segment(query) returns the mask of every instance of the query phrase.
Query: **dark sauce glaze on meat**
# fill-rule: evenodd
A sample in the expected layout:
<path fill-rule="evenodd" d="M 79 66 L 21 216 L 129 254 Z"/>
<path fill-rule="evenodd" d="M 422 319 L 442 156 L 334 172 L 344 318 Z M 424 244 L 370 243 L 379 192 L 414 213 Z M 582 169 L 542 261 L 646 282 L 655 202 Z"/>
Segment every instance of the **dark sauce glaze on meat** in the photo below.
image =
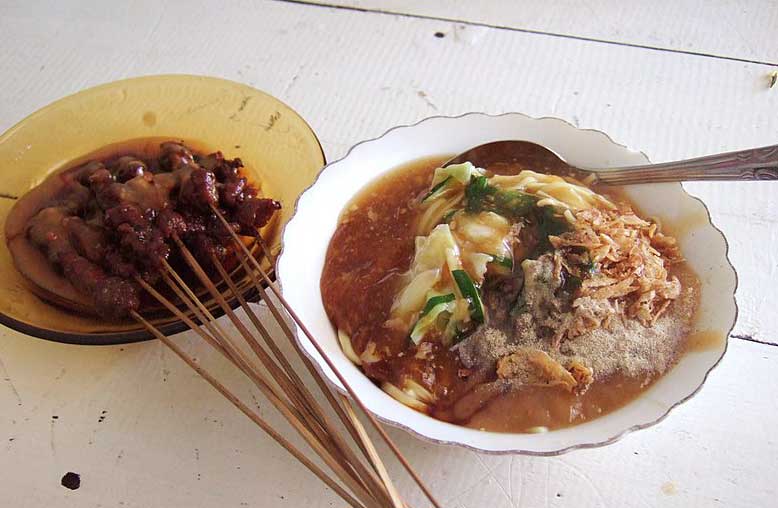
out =
<path fill-rule="evenodd" d="M 101 150 L 86 161 L 54 174 L 18 202 L 20 219 L 6 224 L 7 240 L 17 266 L 24 275 L 26 267 L 24 256 L 32 246 L 44 255 L 51 268 L 83 297 L 79 310 L 85 310 L 84 301 L 99 316 L 109 319 L 123 318 L 133 311 L 143 311 L 151 302 L 135 280 L 137 276 L 152 285 L 158 284 L 165 261 L 178 270 L 187 271 L 176 249 L 174 237 L 179 237 L 205 269 L 212 268 L 214 255 L 229 268 L 235 264 L 231 234 L 213 211 L 212 206 L 222 213 L 232 229 L 241 236 L 255 237 L 280 207 L 279 202 L 259 196 L 259 190 L 244 177 L 241 159 L 226 159 L 221 152 L 199 152 L 180 141 L 137 140 Z M 53 281 L 51 287 L 64 287 L 61 282 Z M 66 294 L 58 302 L 69 300 Z"/>

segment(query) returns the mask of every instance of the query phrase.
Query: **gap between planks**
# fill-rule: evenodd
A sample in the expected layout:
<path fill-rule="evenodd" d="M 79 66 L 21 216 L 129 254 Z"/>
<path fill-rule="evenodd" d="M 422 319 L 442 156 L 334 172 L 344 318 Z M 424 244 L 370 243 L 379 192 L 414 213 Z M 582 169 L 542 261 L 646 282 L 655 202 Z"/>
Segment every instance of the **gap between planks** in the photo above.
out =
<path fill-rule="evenodd" d="M 543 35 L 552 37 L 619 46 L 655 51 L 694 56 L 729 61 L 747 63 L 772 67 L 778 66 L 778 62 L 773 62 L 719 55 L 705 52 L 667 48 L 642 44 L 616 41 L 598 38 L 508 26 L 475 21 L 470 21 L 462 19 L 403 12 L 376 8 L 371 8 L 332 4 L 321 2 L 305 0 L 272 0 L 277 2 L 304 5 L 313 7 L 373 14 L 394 16 L 452 23 L 537 35 Z"/>
<path fill-rule="evenodd" d="M 730 334 L 729 337 L 732 338 L 745 341 L 747 342 L 751 342 L 769 346 L 778 347 L 778 343 L 769 342 L 769 341 L 762 339 L 755 338 L 752 334 Z"/>

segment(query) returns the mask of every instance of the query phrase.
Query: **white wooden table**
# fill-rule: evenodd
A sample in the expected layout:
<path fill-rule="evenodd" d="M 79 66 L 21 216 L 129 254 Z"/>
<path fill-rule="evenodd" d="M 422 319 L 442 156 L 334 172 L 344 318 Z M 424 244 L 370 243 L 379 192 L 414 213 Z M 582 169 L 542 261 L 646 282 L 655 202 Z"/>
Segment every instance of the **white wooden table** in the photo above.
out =
<path fill-rule="evenodd" d="M 778 86 L 768 90 L 768 76 L 778 65 L 778 4 L 772 1 L 685 0 L 676 2 L 562 1 L 341 1 L 328 5 L 275 1 L 144 0 L 131 3 L 0 0 L 0 131 L 47 103 L 86 87 L 126 77 L 156 73 L 203 73 L 244 82 L 273 94 L 297 109 L 318 132 L 329 161 L 341 157 L 352 144 L 430 115 L 516 111 L 535 116 L 557 116 L 582 127 L 598 129 L 659 161 L 778 142 Z M 0 507 L 329 507 L 343 504 L 157 342 L 98 348 L 67 346 L 29 338 L 0 328 Z M 708 203 L 714 221 L 729 237 L 732 260 L 740 274 L 740 319 L 729 342 L 729 351 L 700 393 L 655 427 L 633 434 L 610 446 L 551 458 L 492 456 L 426 444 L 394 429 L 391 433 L 446 506 L 461 508 L 563 506 L 778 506 L 778 320 L 775 305 L 778 264 L 778 184 L 687 184 Z M 426 506 L 396 466 L 400 486 L 415 506 Z M 81 474 L 81 488 L 70 491 L 59 484 L 68 470 Z M 189 332 L 178 338 L 199 356 L 209 355 Z"/>

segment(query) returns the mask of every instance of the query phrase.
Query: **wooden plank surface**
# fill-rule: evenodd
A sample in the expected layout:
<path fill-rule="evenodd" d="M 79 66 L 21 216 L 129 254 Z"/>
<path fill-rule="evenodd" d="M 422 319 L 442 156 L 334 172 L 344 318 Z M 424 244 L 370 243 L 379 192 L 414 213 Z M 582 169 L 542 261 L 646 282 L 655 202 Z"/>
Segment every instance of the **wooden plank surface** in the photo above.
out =
<path fill-rule="evenodd" d="M 30 340 L 7 331 L 0 334 L 0 375 L 10 379 L 0 391 L 2 438 L 0 444 L 1 490 L 7 507 L 30 508 L 54 506 L 58 508 L 111 507 L 146 508 L 299 507 L 320 508 L 343 505 L 303 469 L 160 344 L 153 342 L 116 347 L 82 348 Z M 483 455 L 460 449 L 424 443 L 402 431 L 391 429 L 390 434 L 448 508 L 565 507 L 572 503 L 585 507 L 718 506 L 737 507 L 770 506 L 778 492 L 772 478 L 778 444 L 771 430 L 775 428 L 778 347 L 733 340 L 729 351 L 699 394 L 675 411 L 660 425 L 628 436 L 611 446 L 549 458 Z M 189 333 L 177 338 L 188 350 L 245 393 L 252 391 Z M 389 468 L 414 507 L 427 506 L 394 462 Z M 82 487 L 71 492 L 58 484 L 68 470 L 81 474 Z M 260 408 L 265 407 L 259 394 L 255 393 Z M 271 421 L 284 424 L 269 411 Z"/>
<path fill-rule="evenodd" d="M 702 0 L 641 2 L 637 1 L 601 0 L 523 1 L 485 0 L 476 2 L 457 0 L 417 1 L 409 0 L 298 0 L 304 3 L 335 6 L 393 14 L 409 15 L 441 20 L 440 29 L 443 34 L 451 31 L 456 22 L 481 24 L 496 27 L 622 44 L 754 61 L 778 65 L 778 46 L 773 43 L 778 22 L 778 3 L 770 0 L 758 0 L 746 2 L 734 2 L 726 0 Z"/>
<path fill-rule="evenodd" d="M 224 3 L 145 0 L 129 5 L 85 1 L 71 5 L 23 2 L 0 4 L 0 66 L 4 93 L 0 105 L 0 131 L 59 97 L 99 83 L 136 75 L 179 72 L 215 75 L 251 84 L 276 96 L 298 110 L 317 131 L 330 161 L 340 157 L 356 142 L 382 134 L 388 128 L 438 114 L 519 111 L 535 116 L 557 116 L 582 127 L 604 130 L 618 142 L 642 150 L 658 161 L 778 142 L 778 89 L 767 89 L 767 65 L 460 24 L 442 25 L 440 21 L 269 1 Z M 37 341 L 3 328 L 0 344 L 0 493 L 9 507 L 90 507 L 341 506 L 332 496 L 158 344 L 152 342 L 121 347 L 83 348 Z M 657 427 L 635 434 L 612 446 L 553 458 L 493 457 L 422 443 L 400 431 L 391 432 L 448 506 L 461 508 L 567 506 L 770 506 L 776 495 L 774 476 L 778 446 L 770 430 L 778 426 L 776 347 L 733 338 L 727 355 L 701 392 Z M 778 319 L 772 309 L 776 292 L 771 283 L 778 269 L 777 184 L 691 184 L 686 187 L 708 203 L 714 221 L 726 232 L 740 277 L 738 336 L 778 343 Z M 67 470 L 82 473 L 82 488 L 70 492 L 58 484 Z M 209 358 L 202 345 L 188 345 L 198 357 Z M 737 38 L 724 35 L 722 45 L 737 47 Z M 405 492 L 413 492 L 405 478 L 400 482 Z M 772 49 L 778 36 L 766 33 Z M 447 2 L 428 2 L 446 10 Z M 191 332 L 178 340 L 193 341 Z"/>

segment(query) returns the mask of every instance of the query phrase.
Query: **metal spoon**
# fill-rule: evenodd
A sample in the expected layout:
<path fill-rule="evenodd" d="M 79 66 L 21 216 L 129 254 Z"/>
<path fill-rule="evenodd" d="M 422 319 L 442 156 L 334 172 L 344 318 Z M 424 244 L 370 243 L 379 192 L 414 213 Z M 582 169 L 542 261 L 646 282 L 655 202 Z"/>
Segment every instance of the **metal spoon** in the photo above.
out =
<path fill-rule="evenodd" d="M 778 180 L 778 145 L 744 150 L 667 163 L 613 168 L 578 168 L 567 163 L 563 158 L 546 147 L 527 141 L 508 140 L 486 143 L 470 149 L 449 160 L 445 165 L 469 161 L 477 166 L 485 168 L 496 165 L 509 164 L 517 164 L 524 168 L 540 172 L 556 173 L 567 170 L 577 171 L 594 175 L 594 180 L 589 182 L 614 185 L 697 180 L 707 181 L 720 180 Z"/>

